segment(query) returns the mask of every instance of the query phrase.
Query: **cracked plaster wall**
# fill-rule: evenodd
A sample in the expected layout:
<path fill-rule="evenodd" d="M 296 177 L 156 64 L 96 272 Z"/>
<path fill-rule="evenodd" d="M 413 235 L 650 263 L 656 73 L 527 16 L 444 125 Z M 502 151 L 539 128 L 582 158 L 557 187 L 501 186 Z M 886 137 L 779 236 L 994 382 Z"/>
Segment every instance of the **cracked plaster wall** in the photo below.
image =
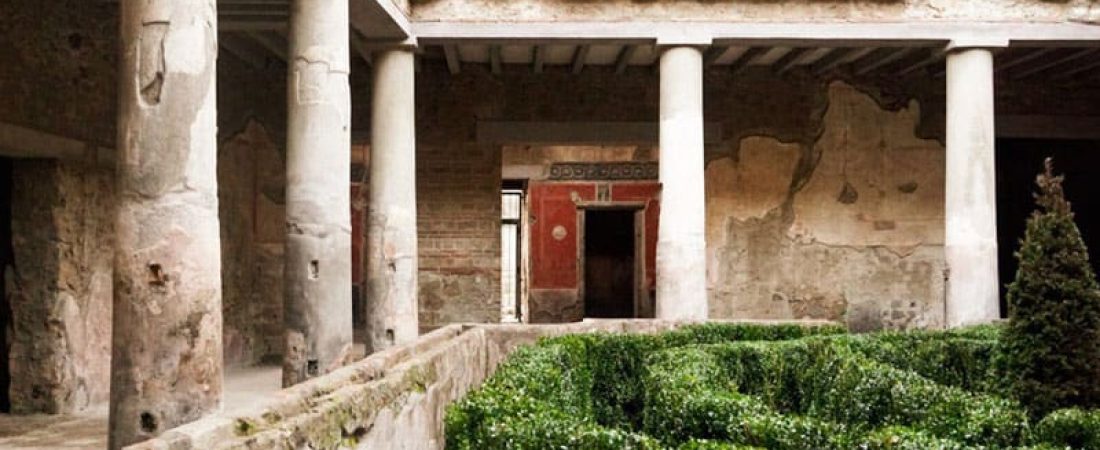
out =
<path fill-rule="evenodd" d="M 80 164 L 41 160 L 18 160 L 13 163 L 12 197 L 14 266 L 6 288 L 14 319 L 9 333 L 12 411 L 16 413 L 71 413 L 108 400 L 110 355 L 112 295 L 112 254 L 114 188 L 109 171 Z"/>
<path fill-rule="evenodd" d="M 916 101 L 896 111 L 883 110 L 872 97 L 840 81 L 827 87 L 828 105 L 821 119 L 822 133 L 812 144 L 782 141 L 768 135 L 743 137 L 735 154 L 712 159 L 707 166 L 707 228 L 711 317 L 794 318 L 823 318 L 846 321 L 853 329 L 932 327 L 943 325 L 943 223 L 944 149 L 938 141 L 914 137 L 921 113 Z"/>
<path fill-rule="evenodd" d="M 223 269 L 222 273 L 224 322 L 223 335 L 225 359 L 230 363 L 247 364 L 261 361 L 278 362 L 282 353 L 283 243 L 285 238 L 283 197 L 285 174 L 283 159 L 266 128 L 252 120 L 238 133 L 222 144 L 219 150 L 219 200 Z"/>

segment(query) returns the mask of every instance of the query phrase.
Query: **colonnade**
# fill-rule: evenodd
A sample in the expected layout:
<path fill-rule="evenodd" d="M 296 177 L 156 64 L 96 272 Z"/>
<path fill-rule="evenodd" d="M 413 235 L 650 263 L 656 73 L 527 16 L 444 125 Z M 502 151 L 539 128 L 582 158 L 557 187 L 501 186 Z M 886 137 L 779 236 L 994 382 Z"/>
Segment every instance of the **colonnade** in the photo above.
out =
<path fill-rule="evenodd" d="M 121 1 L 121 57 L 118 154 L 119 204 L 115 249 L 115 297 L 109 446 L 116 448 L 148 438 L 219 409 L 222 397 L 221 274 L 216 175 L 217 151 L 215 85 L 217 39 L 215 2 L 206 0 Z M 349 209 L 350 119 L 348 3 L 330 0 L 292 1 L 288 51 L 285 280 L 286 346 L 282 381 L 288 386 L 333 370 L 348 362 L 352 347 L 350 219 Z M 367 264 L 368 295 L 366 345 L 369 353 L 412 341 L 418 336 L 415 134 L 414 44 L 404 43 L 377 51 L 374 61 Z M 949 325 L 988 321 L 997 315 L 997 287 L 993 157 L 992 56 L 987 48 L 953 48 L 948 57 L 946 260 L 950 269 L 946 309 Z M 703 48 L 695 45 L 662 46 L 660 60 L 660 181 L 663 185 L 657 255 L 657 317 L 664 319 L 707 319 L 703 134 Z"/>
<path fill-rule="evenodd" d="M 993 48 L 1008 43 L 976 43 L 969 45 L 952 41 L 947 50 L 946 182 L 945 215 L 945 322 L 950 327 L 989 322 L 999 317 L 999 293 L 996 215 Z M 703 45 L 671 45 L 663 48 L 660 57 L 659 177 L 662 187 L 657 254 L 657 317 L 665 319 L 707 319 L 705 243 L 703 112 Z"/>
<path fill-rule="evenodd" d="M 205 0 L 120 1 L 121 43 L 118 174 L 119 204 L 116 230 L 109 446 L 114 449 L 149 438 L 220 409 L 222 400 L 221 271 L 217 184 L 216 60 L 218 51 L 216 2 Z M 286 216 L 283 385 L 288 386 L 330 372 L 349 362 L 353 346 L 351 283 L 351 228 L 349 188 L 351 111 L 348 1 L 298 0 L 291 2 L 287 86 Z M 418 335 L 416 285 L 415 125 L 413 47 L 406 43 L 380 49 L 376 55 L 371 138 L 371 199 L 368 220 L 368 328 L 365 332 L 368 353 L 415 340 Z"/>

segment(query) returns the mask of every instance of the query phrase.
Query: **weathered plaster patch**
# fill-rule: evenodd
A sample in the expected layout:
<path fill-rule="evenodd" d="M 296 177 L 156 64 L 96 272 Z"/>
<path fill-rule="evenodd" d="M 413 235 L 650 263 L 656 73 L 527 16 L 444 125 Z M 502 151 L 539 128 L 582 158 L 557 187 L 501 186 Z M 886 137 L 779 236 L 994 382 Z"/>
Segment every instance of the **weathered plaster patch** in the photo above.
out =
<path fill-rule="evenodd" d="M 785 144 L 763 138 L 742 140 L 738 159 L 720 158 L 708 165 L 708 241 L 710 302 L 712 318 L 824 318 L 846 320 L 853 329 L 902 328 L 942 324 L 942 240 L 943 150 L 937 141 L 918 139 L 913 135 L 921 114 L 916 104 L 894 111 L 883 110 L 871 97 L 838 81 L 828 87 L 828 108 L 821 120 L 822 133 L 812 146 Z M 756 193 L 746 193 L 735 182 L 739 172 L 763 181 L 751 184 Z"/>
<path fill-rule="evenodd" d="M 14 164 L 12 186 L 14 270 L 6 277 L 13 321 L 9 336 L 12 383 L 10 388 L 13 413 L 75 413 L 107 399 L 109 390 L 112 312 L 112 256 L 113 218 L 110 214 L 114 200 L 113 184 L 109 173 L 92 167 L 41 160 L 23 160 Z"/>
<path fill-rule="evenodd" d="M 815 145 L 822 157 L 806 187 L 796 196 L 793 208 L 795 220 L 789 232 L 792 237 L 804 242 L 820 241 L 828 244 L 861 246 L 873 245 L 906 247 L 919 244 L 943 244 L 944 149 L 938 142 L 915 137 L 914 132 L 921 117 L 919 105 L 913 100 L 908 108 L 892 111 L 881 110 L 872 98 L 841 82 L 835 82 L 829 85 L 830 106 L 823 119 L 825 130 Z M 911 192 L 898 188 L 899 184 L 911 188 Z"/>
<path fill-rule="evenodd" d="M 724 157 L 711 162 L 706 166 L 706 195 L 713 208 L 708 207 L 708 215 L 712 212 L 716 215 L 728 215 L 738 220 L 763 217 L 768 211 L 780 206 L 786 198 L 786 193 L 800 156 L 800 146 L 796 143 L 783 143 L 774 138 L 765 136 L 755 136 L 742 139 L 735 157 Z"/>
<path fill-rule="evenodd" d="M 197 17 L 193 17 L 191 21 L 174 21 L 168 27 L 168 34 L 164 36 L 163 47 L 164 64 L 168 72 L 195 75 L 199 75 L 207 71 L 208 57 L 208 52 L 215 47 L 215 31 L 211 29 L 209 19 L 201 20 Z M 197 46 L 196 43 L 204 43 Z"/>

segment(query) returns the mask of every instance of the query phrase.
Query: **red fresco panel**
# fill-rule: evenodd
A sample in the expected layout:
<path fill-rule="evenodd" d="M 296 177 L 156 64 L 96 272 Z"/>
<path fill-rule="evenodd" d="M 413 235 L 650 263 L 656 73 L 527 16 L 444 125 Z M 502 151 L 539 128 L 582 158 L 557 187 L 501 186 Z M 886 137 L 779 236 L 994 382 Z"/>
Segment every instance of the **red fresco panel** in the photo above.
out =
<path fill-rule="evenodd" d="M 357 285 L 363 283 L 364 269 L 362 259 L 364 251 L 364 231 L 363 227 L 364 209 L 357 209 L 352 205 L 351 212 L 352 278 L 352 283 Z M 359 185 L 352 185 L 350 191 L 351 199 L 355 199 L 359 194 Z"/>
<path fill-rule="evenodd" d="M 531 289 L 568 289 L 577 287 L 577 209 L 572 197 L 588 201 L 595 199 L 595 183 L 533 183 L 529 186 L 531 225 Z"/>

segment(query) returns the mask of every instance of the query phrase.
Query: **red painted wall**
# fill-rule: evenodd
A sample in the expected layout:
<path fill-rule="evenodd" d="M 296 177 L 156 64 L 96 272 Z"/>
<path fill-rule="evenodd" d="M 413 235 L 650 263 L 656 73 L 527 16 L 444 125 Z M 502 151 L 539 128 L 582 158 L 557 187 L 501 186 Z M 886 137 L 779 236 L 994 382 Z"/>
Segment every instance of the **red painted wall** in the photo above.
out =
<path fill-rule="evenodd" d="M 581 201 L 594 201 L 596 197 L 596 182 L 530 183 L 528 192 L 531 221 L 530 238 L 531 289 L 577 289 L 578 269 L 577 216 L 578 210 L 574 199 Z M 655 280 L 655 255 L 657 231 L 659 183 L 654 182 L 622 182 L 610 184 L 611 201 L 616 202 L 646 202 L 645 215 L 646 283 L 652 290 Z M 565 232 L 554 236 L 554 230 L 558 227 Z"/>
<path fill-rule="evenodd" d="M 360 194 L 361 186 L 357 184 L 352 184 L 350 190 L 350 198 L 352 199 L 351 216 L 351 234 L 352 256 L 352 283 L 355 285 L 363 285 L 365 267 L 363 267 L 363 258 L 365 250 L 365 239 L 364 222 L 365 208 L 355 208 L 355 200 Z"/>
<path fill-rule="evenodd" d="M 594 183 L 532 183 L 529 187 L 529 203 L 532 220 L 530 233 L 531 289 L 564 289 L 577 287 L 577 208 L 572 198 L 588 201 L 594 200 L 596 189 Z M 559 232 L 560 239 L 554 236 L 554 230 L 559 227 L 564 231 L 564 236 Z"/>

